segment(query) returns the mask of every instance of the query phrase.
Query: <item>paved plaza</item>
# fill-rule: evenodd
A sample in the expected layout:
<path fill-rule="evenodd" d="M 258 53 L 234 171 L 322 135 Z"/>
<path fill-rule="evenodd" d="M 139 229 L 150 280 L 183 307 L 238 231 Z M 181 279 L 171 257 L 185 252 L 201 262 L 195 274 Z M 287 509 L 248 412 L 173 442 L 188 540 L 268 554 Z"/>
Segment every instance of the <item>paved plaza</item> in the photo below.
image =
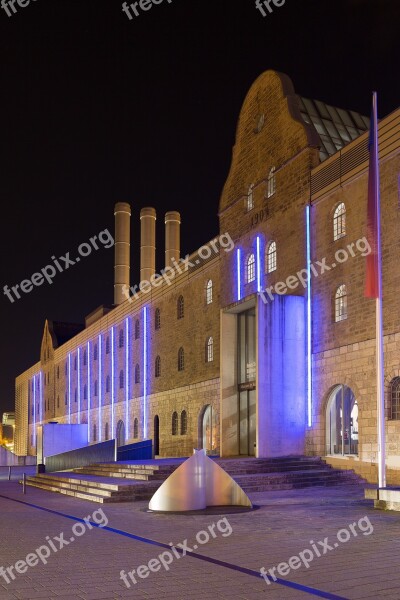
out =
<path fill-rule="evenodd" d="M 362 486 L 321 487 L 287 491 L 255 493 L 250 498 L 259 507 L 252 512 L 185 515 L 161 515 L 146 512 L 146 502 L 101 505 L 31 488 L 23 496 L 16 472 L 9 483 L 4 468 L 0 474 L 0 515 L 1 533 L 0 566 L 4 567 L 0 581 L 0 600 L 30 599 L 91 600 L 130 598 L 174 600 L 241 599 L 300 600 L 309 598 L 350 599 L 378 598 L 396 600 L 400 599 L 400 513 L 375 511 L 370 501 L 364 500 Z M 271 572 L 267 582 L 259 575 L 262 567 Z M 189 547 L 195 554 L 182 555 Z M 129 587 L 120 578 L 122 570 Z M 175 545 L 175 551 L 165 547 L 171 543 Z M 126 574 L 134 571 L 132 579 Z"/>

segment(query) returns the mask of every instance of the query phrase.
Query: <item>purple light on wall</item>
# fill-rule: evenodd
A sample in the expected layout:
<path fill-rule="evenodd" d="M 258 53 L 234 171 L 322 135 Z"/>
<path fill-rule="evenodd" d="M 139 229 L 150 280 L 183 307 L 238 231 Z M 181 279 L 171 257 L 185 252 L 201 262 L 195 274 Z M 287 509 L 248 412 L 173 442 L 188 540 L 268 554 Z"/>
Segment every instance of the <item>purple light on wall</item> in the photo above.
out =
<path fill-rule="evenodd" d="M 40 371 L 39 376 L 39 384 L 40 404 L 40 421 L 42 424 L 43 420 L 43 400 L 44 402 L 43 393 L 42 373 L 42 371 Z"/>
<path fill-rule="evenodd" d="M 147 307 L 143 307 L 143 327 L 144 331 L 143 340 L 143 439 L 147 439 L 147 351 L 148 341 L 147 337 L 148 333 L 147 328 Z"/>
<path fill-rule="evenodd" d="M 312 324 L 311 287 L 311 243 L 310 220 L 310 206 L 306 206 L 306 240 L 307 262 L 307 272 L 308 276 L 307 285 L 307 398 L 308 420 L 308 426 L 312 428 Z"/>
<path fill-rule="evenodd" d="M 91 415 L 90 411 L 91 409 L 91 362 L 90 347 L 90 343 L 88 340 L 87 345 L 87 411 L 88 433 L 88 442 L 90 442 L 91 430 L 91 423 L 90 419 Z"/>
<path fill-rule="evenodd" d="M 81 397 L 81 369 L 80 352 L 80 348 L 78 348 L 77 353 L 77 384 L 78 406 L 78 424 L 80 424 L 80 419 Z"/>
<path fill-rule="evenodd" d="M 98 337 L 98 412 L 99 434 L 98 438 L 100 443 L 102 439 L 102 412 L 101 414 L 102 406 L 102 381 L 101 377 L 102 373 L 102 338 L 101 333 Z"/>
<path fill-rule="evenodd" d="M 129 316 L 125 322 L 125 419 L 126 425 L 125 432 L 125 436 L 126 442 L 129 438 L 129 387 L 130 377 L 129 368 L 130 364 L 129 353 Z"/>
<path fill-rule="evenodd" d="M 71 355 L 69 352 L 68 357 L 68 422 L 70 425 L 71 421 Z"/>
<path fill-rule="evenodd" d="M 34 408 L 33 421 L 33 445 L 36 446 L 36 376 L 34 376 L 33 379 L 33 404 Z"/>
<path fill-rule="evenodd" d="M 111 439 L 114 439 L 114 414 L 115 392 L 114 380 L 115 372 L 115 368 L 114 345 L 114 326 L 111 329 Z"/>
<path fill-rule="evenodd" d="M 237 248 L 236 258 L 236 262 L 237 282 L 237 299 L 239 302 L 242 298 L 241 293 L 241 249 Z"/>

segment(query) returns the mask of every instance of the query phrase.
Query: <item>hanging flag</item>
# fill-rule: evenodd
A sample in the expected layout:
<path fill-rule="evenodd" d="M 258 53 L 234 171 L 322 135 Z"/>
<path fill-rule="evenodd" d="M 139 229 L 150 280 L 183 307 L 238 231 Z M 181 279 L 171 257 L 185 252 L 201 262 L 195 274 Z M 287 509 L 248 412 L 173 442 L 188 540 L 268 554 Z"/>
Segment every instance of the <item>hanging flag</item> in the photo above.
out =
<path fill-rule="evenodd" d="M 373 109 L 371 119 L 369 142 L 369 164 L 368 187 L 367 239 L 371 248 L 371 253 L 366 257 L 367 263 L 365 292 L 365 296 L 371 298 L 379 298 L 379 243 L 378 238 L 379 216 L 378 212 L 379 208 L 379 185 L 377 185 L 379 175 L 378 152 L 378 147 L 377 122 L 376 113 Z"/>

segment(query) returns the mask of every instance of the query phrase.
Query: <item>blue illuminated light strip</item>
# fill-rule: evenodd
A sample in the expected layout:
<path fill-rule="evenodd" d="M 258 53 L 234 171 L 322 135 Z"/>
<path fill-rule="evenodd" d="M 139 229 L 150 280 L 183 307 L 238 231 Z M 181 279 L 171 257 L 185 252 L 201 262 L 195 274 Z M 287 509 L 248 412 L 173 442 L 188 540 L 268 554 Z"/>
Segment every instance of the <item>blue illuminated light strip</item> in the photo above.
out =
<path fill-rule="evenodd" d="M 90 424 L 91 397 L 91 366 L 90 347 L 90 343 L 88 340 L 87 345 L 87 412 L 88 434 L 88 442 L 90 442 L 91 422 Z"/>
<path fill-rule="evenodd" d="M 237 270 L 237 300 L 240 301 L 241 299 L 241 250 L 237 248 L 237 266 L 236 264 Z"/>
<path fill-rule="evenodd" d="M 308 427 L 312 427 L 312 318 L 311 295 L 311 246 L 310 223 L 310 206 L 306 206 L 306 233 L 307 255 L 307 273 L 308 277 L 307 282 L 307 393 L 308 415 Z"/>
<path fill-rule="evenodd" d="M 114 410 L 115 394 L 114 383 L 115 367 L 114 360 L 115 362 L 114 353 L 114 326 L 111 329 L 111 438 L 109 439 L 114 439 Z"/>
<path fill-rule="evenodd" d="M 129 438 L 129 384 L 130 380 L 129 373 L 129 363 L 130 365 L 129 356 L 129 317 L 127 317 L 125 323 L 125 418 L 126 426 L 125 430 L 126 434 L 126 442 Z"/>
<path fill-rule="evenodd" d="M 261 278 L 261 243 L 260 236 L 257 236 L 256 240 L 257 248 L 257 292 L 261 292 L 262 287 Z"/>
<path fill-rule="evenodd" d="M 100 443 L 102 439 L 102 415 L 101 411 L 102 407 L 102 387 L 101 382 L 102 382 L 101 378 L 102 372 L 101 374 L 102 351 L 102 338 L 101 333 L 98 337 L 98 422 L 99 432 L 98 439 Z"/>
<path fill-rule="evenodd" d="M 33 446 L 36 446 L 36 376 L 34 376 L 33 379 L 33 403 L 34 407 L 33 422 Z"/>
<path fill-rule="evenodd" d="M 40 404 L 40 421 L 42 424 L 43 420 L 43 400 L 44 402 L 43 394 L 43 388 L 42 375 L 42 371 L 40 371 L 39 376 L 39 384 Z"/>
<path fill-rule="evenodd" d="M 81 389 L 80 368 L 80 348 L 78 348 L 77 353 L 77 385 L 78 405 L 78 424 L 80 424 L 80 418 L 81 398 Z"/>
<path fill-rule="evenodd" d="M 68 423 L 71 423 L 71 355 L 69 352 L 68 357 Z"/>
<path fill-rule="evenodd" d="M 147 439 L 147 307 L 143 307 L 143 331 L 144 329 L 143 338 L 143 440 Z"/>

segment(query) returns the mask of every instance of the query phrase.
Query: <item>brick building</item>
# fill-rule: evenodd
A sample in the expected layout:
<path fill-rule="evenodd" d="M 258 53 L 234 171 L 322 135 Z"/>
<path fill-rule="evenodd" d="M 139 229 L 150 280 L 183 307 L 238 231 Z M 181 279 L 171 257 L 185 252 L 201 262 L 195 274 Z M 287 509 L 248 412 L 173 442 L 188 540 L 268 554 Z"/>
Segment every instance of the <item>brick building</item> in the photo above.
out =
<path fill-rule="evenodd" d="M 268 70 L 251 86 L 239 118 L 231 166 L 219 205 L 220 234 L 190 257 L 190 265 L 179 263 L 179 213 L 166 214 L 166 264 L 174 274 L 170 281 L 155 277 L 155 210 L 146 208 L 141 211 L 141 281 L 153 281 L 128 300 L 124 294 L 129 286 L 129 205 L 116 205 L 116 240 L 115 302 L 113 307 L 102 307 L 87 317 L 85 326 L 46 322 L 39 361 L 16 379 L 17 454 L 35 454 L 36 426 L 49 421 L 87 423 L 89 444 L 116 437 L 118 444 L 152 438 L 158 456 L 188 456 L 196 446 L 216 454 L 270 456 L 305 454 L 328 456 L 328 461 L 374 479 L 377 448 L 375 386 L 375 302 L 364 298 L 368 159 L 368 119 L 356 113 L 297 96 L 288 77 Z M 399 231 L 400 109 L 381 120 L 379 124 L 382 208 L 385 358 L 389 483 L 400 480 L 400 293 L 400 276 L 395 268 L 400 257 Z"/>

